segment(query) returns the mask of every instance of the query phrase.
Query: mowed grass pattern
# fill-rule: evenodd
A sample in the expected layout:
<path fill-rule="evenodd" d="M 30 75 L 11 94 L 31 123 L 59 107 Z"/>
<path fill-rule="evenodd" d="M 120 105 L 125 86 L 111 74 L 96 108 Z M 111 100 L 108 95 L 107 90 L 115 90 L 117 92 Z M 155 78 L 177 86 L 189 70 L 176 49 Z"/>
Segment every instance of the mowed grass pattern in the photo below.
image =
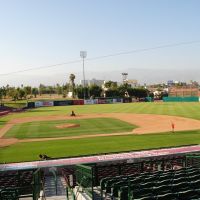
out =
<path fill-rule="evenodd" d="M 77 156 L 93 154 L 106 153 L 125 151 L 129 151 L 151 149 L 156 148 L 178 146 L 189 144 L 200 144 L 200 131 L 190 131 L 192 132 L 184 131 L 186 132 L 168 133 L 157 134 L 145 135 L 134 135 L 120 136 L 104 137 L 92 138 L 73 140 L 60 140 L 40 142 L 24 143 L 19 143 L 6 148 L 2 148 L 1 152 L 0 161 L 1 163 L 8 162 L 17 162 L 24 161 L 39 160 L 38 154 L 46 154 L 54 158 L 72 156 Z"/>
<path fill-rule="evenodd" d="M 194 144 L 200 144 L 200 131 L 188 131 L 184 132 L 168 133 L 145 135 L 115 136 L 70 140 L 59 140 L 42 142 L 24 143 L 20 143 L 4 148 L 0 148 L 0 163 L 9 162 L 27 161 L 34 160 L 39 160 L 38 155 L 43 153 L 53 157 L 60 157 L 84 155 L 89 154 L 104 153 L 137 150 L 156 148 L 175 146 Z M 94 105 L 76 106 L 53 107 L 34 109 L 24 113 L 9 115 L 0 119 L 0 127 L 2 126 L 11 119 L 23 117 L 32 117 L 54 115 L 68 115 L 73 109 L 77 114 L 100 113 L 126 113 L 151 114 L 172 115 L 186 117 L 200 120 L 200 103 L 128 103 L 126 104 Z"/>
<path fill-rule="evenodd" d="M 0 118 L 0 127 L 4 124 L 11 119 L 19 118 L 24 117 L 35 117 L 39 116 L 60 115 L 70 115 L 72 109 L 73 110 L 74 110 L 76 114 L 80 114 L 101 113 L 125 113 L 148 114 L 154 114 L 169 115 L 173 115 L 191 118 L 198 119 L 200 119 L 200 103 L 196 102 L 187 103 L 179 102 L 180 103 L 172 102 L 167 102 L 163 103 L 161 102 L 150 103 L 147 102 L 143 103 L 135 103 L 105 104 L 93 105 L 67 106 L 45 107 L 34 109 L 29 110 L 23 113 L 12 114 L 7 116 L 3 117 Z"/>
<path fill-rule="evenodd" d="M 51 121 L 43 121 L 24 123 L 15 125 L 6 133 L 5 138 L 7 138 L 14 137 L 19 139 L 30 138 L 39 138 L 58 137 L 69 136 L 67 137 L 74 136 L 86 135 L 97 134 L 106 134 L 122 132 L 130 132 L 137 127 L 133 125 L 123 121 L 117 119 L 107 118 L 94 118 L 92 119 L 82 119 Z M 79 127 L 67 128 L 62 128 L 62 129 L 55 127 L 59 125 L 63 125 L 65 124 L 77 124 L 81 126 Z"/>

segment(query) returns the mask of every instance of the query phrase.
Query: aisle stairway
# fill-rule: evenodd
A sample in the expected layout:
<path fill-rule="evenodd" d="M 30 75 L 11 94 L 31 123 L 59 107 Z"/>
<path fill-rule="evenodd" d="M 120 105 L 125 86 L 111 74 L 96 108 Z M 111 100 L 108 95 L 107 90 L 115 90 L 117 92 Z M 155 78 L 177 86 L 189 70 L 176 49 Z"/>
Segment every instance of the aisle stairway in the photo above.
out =
<path fill-rule="evenodd" d="M 66 196 L 65 183 L 64 178 L 60 176 L 57 176 L 57 189 L 56 187 L 55 180 L 54 182 L 54 177 L 52 176 L 46 176 L 45 179 L 45 183 L 44 188 L 45 188 L 44 192 L 45 194 L 46 200 L 66 200 Z"/>

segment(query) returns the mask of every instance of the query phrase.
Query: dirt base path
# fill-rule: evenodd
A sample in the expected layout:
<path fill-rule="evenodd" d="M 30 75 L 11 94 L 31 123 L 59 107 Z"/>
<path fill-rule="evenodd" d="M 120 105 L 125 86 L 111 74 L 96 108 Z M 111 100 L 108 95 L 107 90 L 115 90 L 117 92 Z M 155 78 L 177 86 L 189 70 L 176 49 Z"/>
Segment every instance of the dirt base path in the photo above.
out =
<path fill-rule="evenodd" d="M 46 116 L 30 117 L 14 119 L 10 121 L 4 127 L 0 129 L 0 147 L 8 146 L 8 145 L 19 142 L 25 142 L 42 141 L 53 140 L 74 139 L 94 137 L 111 136 L 121 135 L 140 134 L 160 133 L 165 132 L 171 132 L 172 130 L 171 124 L 174 123 L 175 125 L 175 131 L 196 130 L 200 129 L 200 120 L 193 119 L 174 116 L 159 115 L 147 114 L 140 114 L 118 113 L 109 113 L 105 114 L 88 114 L 80 115 L 75 117 L 65 116 L 59 115 L 61 116 Z M 122 133 L 100 134 L 76 136 L 52 138 L 43 138 L 27 139 L 19 140 L 14 138 L 8 139 L 3 139 L 4 134 L 11 128 L 16 124 L 37 121 L 51 121 L 60 120 L 75 119 L 73 120 L 80 119 L 86 119 L 88 118 L 113 118 L 118 119 L 135 125 L 139 127 L 130 132 Z"/>

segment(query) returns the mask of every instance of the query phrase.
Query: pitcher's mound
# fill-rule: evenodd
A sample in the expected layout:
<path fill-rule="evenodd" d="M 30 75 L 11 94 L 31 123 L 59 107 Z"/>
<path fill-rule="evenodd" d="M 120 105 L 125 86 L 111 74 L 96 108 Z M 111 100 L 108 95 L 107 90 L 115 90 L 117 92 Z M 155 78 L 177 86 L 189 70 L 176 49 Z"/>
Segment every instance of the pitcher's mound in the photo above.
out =
<path fill-rule="evenodd" d="M 57 125 L 56 128 L 62 129 L 67 128 L 71 128 L 80 127 L 80 125 L 78 124 L 63 124 L 61 125 Z"/>

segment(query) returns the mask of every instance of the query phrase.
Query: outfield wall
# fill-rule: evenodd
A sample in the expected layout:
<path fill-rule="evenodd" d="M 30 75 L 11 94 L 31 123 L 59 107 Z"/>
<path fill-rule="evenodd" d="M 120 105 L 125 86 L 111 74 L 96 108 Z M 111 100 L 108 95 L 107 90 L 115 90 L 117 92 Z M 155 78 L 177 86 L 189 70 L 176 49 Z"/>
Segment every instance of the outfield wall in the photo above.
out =
<path fill-rule="evenodd" d="M 49 106 L 60 106 L 77 105 L 85 105 L 102 104 L 111 104 L 124 103 L 128 103 L 135 102 L 135 99 L 130 97 L 126 97 L 128 98 L 106 98 L 90 99 L 82 100 L 84 99 L 66 100 L 56 100 L 54 101 L 50 100 L 42 101 L 28 102 L 27 107 L 30 108 L 44 107 Z M 143 102 L 151 102 L 154 100 L 150 97 L 145 97 L 147 98 L 141 98 L 140 100 Z"/>
<path fill-rule="evenodd" d="M 102 104 L 109 104 L 124 103 L 128 103 L 132 102 L 132 99 L 130 98 L 125 99 L 119 98 L 113 98 L 115 99 L 109 98 L 101 98 L 97 99 L 92 99 L 82 100 L 84 99 L 78 100 L 69 100 L 51 101 L 44 101 L 28 102 L 27 107 L 30 108 L 34 108 L 50 106 L 60 106 L 77 105 L 85 105 Z"/>
<path fill-rule="evenodd" d="M 0 114 L 0 116 L 3 116 L 8 114 L 9 113 L 11 112 L 9 111 L 1 111 Z"/>
<path fill-rule="evenodd" d="M 191 96 L 187 97 L 163 97 L 163 101 L 166 102 L 199 102 L 200 100 L 200 98 L 196 96 Z"/>

